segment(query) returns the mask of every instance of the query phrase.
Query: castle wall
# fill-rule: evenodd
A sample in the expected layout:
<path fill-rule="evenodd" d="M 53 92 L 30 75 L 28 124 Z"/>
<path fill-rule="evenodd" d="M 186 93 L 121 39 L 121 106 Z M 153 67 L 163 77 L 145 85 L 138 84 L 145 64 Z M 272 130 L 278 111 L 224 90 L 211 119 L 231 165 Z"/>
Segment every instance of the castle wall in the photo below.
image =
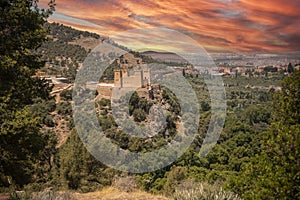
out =
<path fill-rule="evenodd" d="M 150 72 L 147 70 L 138 70 L 131 72 L 125 71 L 127 70 L 115 70 L 114 75 L 115 75 L 114 80 L 114 86 L 117 87 L 145 87 L 150 84 Z"/>
<path fill-rule="evenodd" d="M 97 91 L 99 96 L 104 97 L 110 98 L 112 94 L 113 85 L 98 85 L 97 87 Z"/>
<path fill-rule="evenodd" d="M 123 87 L 140 87 L 142 86 L 141 79 L 141 71 L 134 71 L 133 75 L 129 75 L 128 77 L 128 73 L 124 74 L 123 79 Z"/>

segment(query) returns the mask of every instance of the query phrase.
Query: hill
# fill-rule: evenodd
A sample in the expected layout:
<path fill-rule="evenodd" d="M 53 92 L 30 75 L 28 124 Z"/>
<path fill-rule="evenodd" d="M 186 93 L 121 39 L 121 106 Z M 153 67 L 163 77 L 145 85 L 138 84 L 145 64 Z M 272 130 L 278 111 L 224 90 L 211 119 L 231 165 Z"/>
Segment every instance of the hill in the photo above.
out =
<path fill-rule="evenodd" d="M 56 23 L 48 23 L 44 26 L 49 29 L 48 41 L 41 46 L 37 51 L 37 54 L 42 54 L 42 59 L 46 61 L 45 67 L 40 70 L 44 76 L 61 76 L 67 78 L 69 82 L 74 82 L 77 70 L 79 68 L 89 52 L 99 44 L 104 38 L 97 34 L 84 31 L 80 31 L 64 25 Z"/>
<path fill-rule="evenodd" d="M 174 53 L 168 52 L 163 52 L 149 51 L 145 51 L 140 54 L 149 57 L 150 57 L 155 60 L 166 63 L 170 63 L 183 64 L 188 62 L 183 58 Z"/>

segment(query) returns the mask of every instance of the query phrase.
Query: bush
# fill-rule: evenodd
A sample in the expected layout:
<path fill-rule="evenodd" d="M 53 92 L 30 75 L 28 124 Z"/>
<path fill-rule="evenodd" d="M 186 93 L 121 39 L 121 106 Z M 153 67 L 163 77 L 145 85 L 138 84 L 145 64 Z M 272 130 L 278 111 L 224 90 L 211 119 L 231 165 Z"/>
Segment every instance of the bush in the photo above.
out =
<path fill-rule="evenodd" d="M 196 185 L 194 184 L 185 186 L 181 188 L 176 189 L 175 193 L 172 195 L 171 199 L 176 200 L 241 200 L 241 198 L 237 195 L 231 192 L 224 191 L 221 187 L 216 186 L 203 183 Z"/>
<path fill-rule="evenodd" d="M 35 193 L 31 193 L 23 191 L 18 191 L 11 193 L 9 199 L 7 200 L 74 200 L 76 199 L 71 193 L 67 192 L 58 192 L 49 190 L 45 190 L 45 191 Z"/>
<path fill-rule="evenodd" d="M 53 115 L 45 115 L 47 116 L 43 119 L 43 123 L 49 127 L 53 127 L 57 124 L 53 121 L 54 116 L 53 118 Z"/>
<path fill-rule="evenodd" d="M 72 100 L 72 90 L 63 90 L 60 94 L 61 99 L 67 101 Z"/>
<path fill-rule="evenodd" d="M 67 192 L 63 192 L 47 191 L 43 191 L 45 192 L 40 192 L 33 195 L 32 196 L 31 200 L 74 200 L 76 199 L 71 193 Z"/>
<path fill-rule="evenodd" d="M 99 102 L 97 102 L 100 107 L 100 109 L 104 109 L 103 108 L 108 106 L 110 110 L 111 104 L 110 99 L 101 98 Z"/>
<path fill-rule="evenodd" d="M 135 121 L 137 122 L 141 122 L 145 120 L 146 118 L 146 114 L 144 110 L 140 109 L 135 109 L 133 112 L 133 116 Z"/>
<path fill-rule="evenodd" d="M 58 113 L 58 114 L 62 114 L 64 115 L 71 114 L 72 112 L 72 108 L 70 103 L 66 102 L 60 102 L 59 105 L 58 103 L 56 108 Z"/>
<path fill-rule="evenodd" d="M 48 100 L 35 99 L 35 103 L 31 106 L 31 110 L 33 111 L 34 115 L 40 117 L 42 123 L 48 126 L 49 127 L 54 127 L 55 125 L 54 120 L 53 122 L 53 117 L 50 113 L 54 111 L 56 107 L 56 104 L 54 99 Z"/>

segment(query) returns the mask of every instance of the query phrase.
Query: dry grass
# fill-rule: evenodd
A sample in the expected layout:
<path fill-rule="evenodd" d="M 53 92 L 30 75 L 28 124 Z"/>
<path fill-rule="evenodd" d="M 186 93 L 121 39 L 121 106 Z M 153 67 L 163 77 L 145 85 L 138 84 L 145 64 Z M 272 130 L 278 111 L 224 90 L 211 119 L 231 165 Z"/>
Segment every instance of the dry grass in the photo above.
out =
<path fill-rule="evenodd" d="M 131 192 L 121 191 L 117 189 L 114 187 L 109 187 L 97 192 L 83 193 L 73 193 L 66 191 L 60 192 L 46 191 L 35 193 L 28 195 L 27 196 L 25 192 L 17 192 L 9 196 L 9 194 L 5 195 L 0 195 L 0 199 L 3 200 L 39 200 L 168 200 L 168 198 L 161 196 L 157 195 L 153 195 L 145 192 L 136 190 Z"/>
<path fill-rule="evenodd" d="M 237 195 L 233 193 L 228 191 L 224 191 L 220 186 L 212 185 L 210 185 L 206 183 L 201 183 L 197 185 L 194 183 L 190 181 L 185 183 L 175 190 L 175 191 L 172 195 L 172 200 L 241 200 L 241 198 Z"/>
<path fill-rule="evenodd" d="M 8 196 L 5 198 L 1 198 L 1 194 L 0 196 L 0 200 L 76 200 L 74 196 L 71 192 L 67 191 L 57 192 L 50 190 L 44 190 L 46 191 L 36 192 L 32 192 L 34 193 L 23 191 L 17 191 L 13 192 Z"/>
<path fill-rule="evenodd" d="M 73 196 L 75 196 L 77 200 L 124 200 L 168 200 L 168 198 L 162 196 L 154 195 L 141 191 L 137 191 L 129 192 L 121 191 L 117 189 L 112 187 L 109 187 L 97 192 L 82 194 L 77 193 Z"/>
<path fill-rule="evenodd" d="M 9 197 L 10 196 L 9 193 L 3 193 L 1 194 L 0 195 L 0 200 L 7 200 Z"/>

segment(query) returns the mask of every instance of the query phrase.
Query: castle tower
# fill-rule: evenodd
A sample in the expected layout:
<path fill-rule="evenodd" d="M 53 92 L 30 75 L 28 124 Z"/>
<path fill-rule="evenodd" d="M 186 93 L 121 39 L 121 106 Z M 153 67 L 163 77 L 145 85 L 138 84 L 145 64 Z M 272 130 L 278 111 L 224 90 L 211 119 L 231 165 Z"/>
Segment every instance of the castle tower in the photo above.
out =
<path fill-rule="evenodd" d="M 148 70 L 143 70 L 143 86 L 146 87 L 150 87 L 151 83 L 150 82 L 150 71 Z"/>
<path fill-rule="evenodd" d="M 117 87 L 121 87 L 122 89 L 123 85 L 123 75 L 122 70 L 115 70 L 114 73 L 114 86 Z"/>
<path fill-rule="evenodd" d="M 140 72 L 141 78 L 140 87 L 145 87 L 144 80 L 144 74 L 142 69 Z"/>

